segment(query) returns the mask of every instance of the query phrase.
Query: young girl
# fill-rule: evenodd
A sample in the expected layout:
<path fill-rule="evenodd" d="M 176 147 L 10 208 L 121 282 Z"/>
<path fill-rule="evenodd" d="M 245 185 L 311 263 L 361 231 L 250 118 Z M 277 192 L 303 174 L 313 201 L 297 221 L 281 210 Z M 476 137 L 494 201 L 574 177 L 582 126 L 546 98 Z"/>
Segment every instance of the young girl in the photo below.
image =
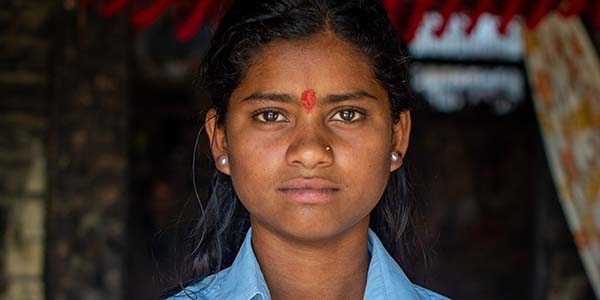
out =
<path fill-rule="evenodd" d="M 410 197 L 403 167 L 403 155 L 407 150 L 411 125 L 406 59 L 402 54 L 394 31 L 381 5 L 373 0 L 241 0 L 235 2 L 220 23 L 202 68 L 202 76 L 214 105 L 206 114 L 206 128 L 216 169 L 207 206 L 196 229 L 194 247 L 191 252 L 187 285 L 169 299 L 345 299 L 447 299 L 409 282 L 399 265 L 410 265 L 409 254 L 417 239 L 414 229 L 414 200 Z"/>

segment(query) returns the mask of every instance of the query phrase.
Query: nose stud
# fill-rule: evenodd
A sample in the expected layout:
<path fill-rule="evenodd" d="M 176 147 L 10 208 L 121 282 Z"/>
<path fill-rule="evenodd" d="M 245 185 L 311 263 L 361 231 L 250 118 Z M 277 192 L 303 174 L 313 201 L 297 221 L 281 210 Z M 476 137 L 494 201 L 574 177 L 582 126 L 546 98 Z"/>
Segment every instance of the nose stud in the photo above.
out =
<path fill-rule="evenodd" d="M 329 146 L 325 146 L 325 150 L 328 152 L 329 152 L 333 149 Z"/>

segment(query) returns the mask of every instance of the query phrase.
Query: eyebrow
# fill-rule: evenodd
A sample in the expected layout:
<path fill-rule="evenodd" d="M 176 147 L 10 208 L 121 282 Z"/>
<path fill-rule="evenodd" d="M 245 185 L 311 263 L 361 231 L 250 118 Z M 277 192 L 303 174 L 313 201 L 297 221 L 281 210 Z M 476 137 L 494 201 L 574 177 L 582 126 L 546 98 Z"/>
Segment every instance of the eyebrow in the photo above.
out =
<path fill-rule="evenodd" d="M 271 101 L 291 103 L 298 101 L 300 101 L 298 97 L 292 96 L 290 94 L 280 93 L 268 93 L 256 92 L 242 99 L 242 103 L 243 102 L 251 100 L 264 101 Z M 352 92 L 339 94 L 330 94 L 325 97 L 322 101 L 324 103 L 334 103 L 352 100 L 356 100 L 364 98 L 369 98 L 374 100 L 378 100 L 378 98 L 371 94 L 361 90 L 357 90 Z"/>
<path fill-rule="evenodd" d="M 284 102 L 294 102 L 294 101 L 293 97 L 288 94 L 278 93 L 266 93 L 256 92 L 242 99 L 242 103 L 243 102 L 250 100 L 266 101 L 265 100 L 271 101 Z"/>
<path fill-rule="evenodd" d="M 366 91 L 359 90 L 354 92 L 339 94 L 331 94 L 326 96 L 323 100 L 324 103 L 333 103 L 346 101 L 351 100 L 356 100 L 364 98 L 369 98 L 373 100 L 378 100 L 378 98 L 366 92 Z"/>

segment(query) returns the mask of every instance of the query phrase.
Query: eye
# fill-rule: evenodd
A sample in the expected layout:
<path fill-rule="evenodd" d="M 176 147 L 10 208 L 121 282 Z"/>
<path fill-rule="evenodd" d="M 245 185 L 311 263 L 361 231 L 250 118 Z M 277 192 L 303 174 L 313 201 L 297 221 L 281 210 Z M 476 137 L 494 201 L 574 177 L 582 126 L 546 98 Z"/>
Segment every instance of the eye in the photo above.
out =
<path fill-rule="evenodd" d="M 271 109 L 265 109 L 255 113 L 253 116 L 254 119 L 260 122 L 266 123 L 277 122 L 286 122 L 288 119 L 281 113 L 275 110 Z"/>
<path fill-rule="evenodd" d="M 345 122 L 345 123 L 349 123 L 357 121 L 365 117 L 365 113 L 361 112 L 354 108 L 345 108 L 343 109 L 338 111 L 332 116 L 331 120 Z"/>

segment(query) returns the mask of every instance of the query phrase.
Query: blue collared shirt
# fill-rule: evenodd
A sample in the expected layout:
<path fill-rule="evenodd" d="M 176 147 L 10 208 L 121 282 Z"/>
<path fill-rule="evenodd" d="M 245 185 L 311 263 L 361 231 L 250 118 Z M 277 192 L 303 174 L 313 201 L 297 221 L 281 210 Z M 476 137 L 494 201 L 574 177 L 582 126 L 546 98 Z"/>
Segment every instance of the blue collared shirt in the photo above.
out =
<path fill-rule="evenodd" d="M 225 269 L 204 279 L 200 282 L 187 287 L 188 288 L 167 300 L 201 299 L 210 300 L 270 300 L 271 296 L 251 245 L 252 230 L 249 230 L 241 247 L 232 265 Z M 443 300 L 447 298 L 410 282 L 400 267 L 388 253 L 375 233 L 369 230 L 369 239 L 368 244 L 371 257 L 367 277 L 364 299 L 369 300 Z"/>

